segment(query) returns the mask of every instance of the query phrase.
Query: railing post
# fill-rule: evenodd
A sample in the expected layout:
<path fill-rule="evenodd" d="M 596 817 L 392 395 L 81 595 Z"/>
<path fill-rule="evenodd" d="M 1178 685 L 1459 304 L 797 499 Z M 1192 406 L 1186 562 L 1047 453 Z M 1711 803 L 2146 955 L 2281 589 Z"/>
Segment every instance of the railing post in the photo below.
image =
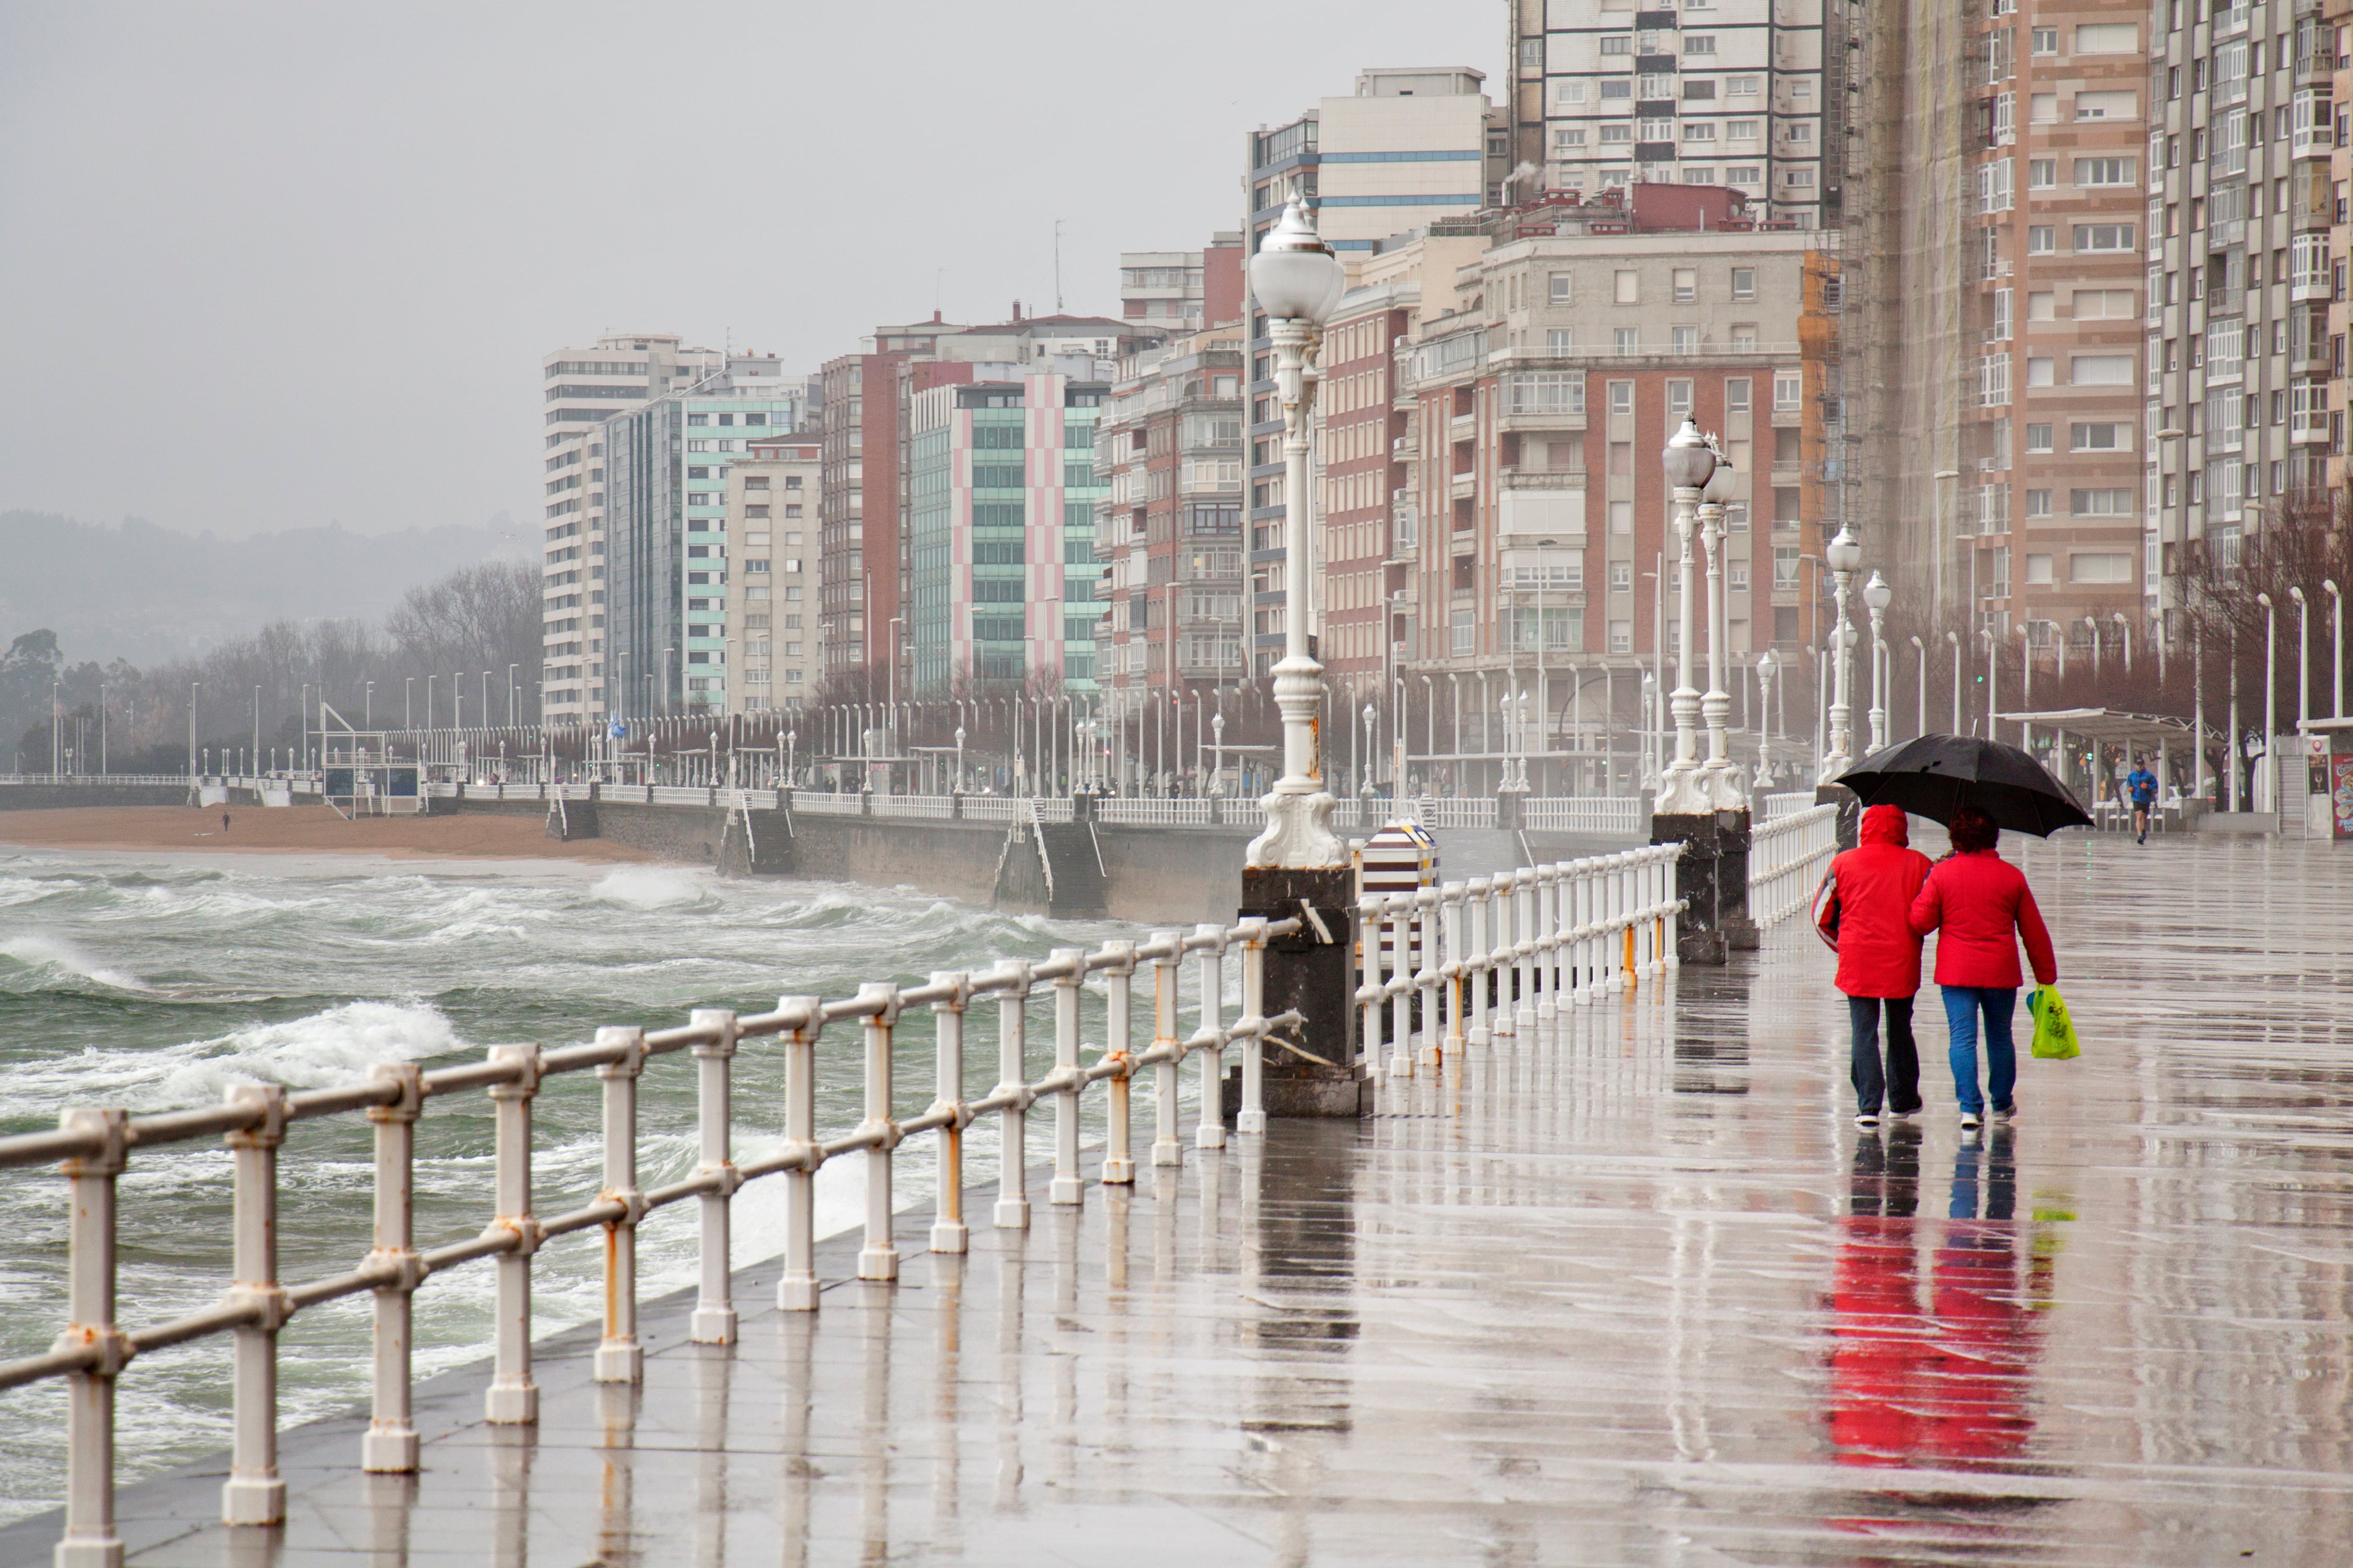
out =
<path fill-rule="evenodd" d="M 285 1518 L 285 1485 L 277 1466 L 277 1332 L 291 1312 L 277 1277 L 277 1152 L 285 1136 L 284 1089 L 275 1084 L 235 1084 L 226 1091 L 228 1103 L 259 1107 L 257 1124 L 228 1133 L 226 1142 L 234 1153 L 233 1270 L 232 1301 L 254 1315 L 233 1329 L 234 1415 L 232 1464 L 222 1495 L 222 1522 L 231 1525 L 274 1525 Z"/>
<path fill-rule="evenodd" d="M 1261 1027 L 1242 1041 L 1241 1088 L 1235 1131 L 1247 1134 L 1263 1133 L 1267 1125 L 1263 1101 L 1264 1031 L 1264 966 L 1268 921 L 1262 917 L 1249 917 L 1239 921 L 1242 952 L 1242 983 L 1241 1016 L 1261 1021 Z"/>
<path fill-rule="evenodd" d="M 900 1006 L 896 986 L 887 983 L 864 983 L 859 987 L 858 1001 L 879 1005 L 864 1018 L 864 1083 L 865 1114 L 859 1131 L 875 1140 L 866 1149 L 866 1214 L 864 1241 L 857 1262 L 860 1279 L 881 1282 L 896 1281 L 900 1261 L 893 1234 L 892 1162 L 900 1133 L 892 1114 L 892 1037 Z"/>
<path fill-rule="evenodd" d="M 1541 868 L 1532 868 L 1514 872 L 1513 952 L 1516 996 L 1514 1016 L 1518 1033 L 1535 1042 L 1538 1018 L 1536 1010 L 1537 946 L 1542 933 Z"/>
<path fill-rule="evenodd" d="M 697 1173 L 713 1180 L 715 1187 L 700 1194 L 700 1278 L 697 1304 L 690 1321 L 690 1342 L 723 1345 L 735 1342 L 739 1318 L 732 1301 L 732 1196 L 741 1184 L 732 1155 L 732 1062 L 737 1048 L 737 1014 L 732 1009 L 695 1009 L 690 1016 L 694 1027 L 715 1031 L 717 1038 L 698 1041 L 690 1048 L 697 1063 L 700 1155 Z"/>
<path fill-rule="evenodd" d="M 780 1031 L 786 1064 L 786 1137 L 800 1154 L 800 1163 L 786 1173 L 786 1231 L 785 1262 L 777 1289 L 777 1307 L 780 1311 L 813 1311 L 818 1307 L 819 1285 L 814 1270 L 814 1181 L 825 1156 L 816 1135 L 816 1044 L 823 1025 L 821 998 L 812 995 L 782 996 L 777 1011 L 788 1020 Z"/>
<path fill-rule="evenodd" d="M 1381 899 L 1383 921 L 1390 945 L 1389 974 L 1383 988 L 1389 1003 L 1391 1044 L 1390 1076 L 1411 1079 L 1415 1071 L 1411 1012 L 1410 981 L 1413 972 L 1410 921 L 1411 895 L 1392 893 Z"/>
<path fill-rule="evenodd" d="M 1571 863 L 1571 880 L 1567 890 L 1568 904 L 1567 918 L 1569 923 L 1567 992 L 1571 1005 L 1590 1005 L 1591 999 L 1592 944 L 1590 894 L 1592 883 L 1591 867 L 1583 859 Z"/>
<path fill-rule="evenodd" d="M 485 1396 L 485 1420 L 493 1426 L 535 1423 L 539 1393 L 531 1374 L 531 1259 L 543 1237 L 532 1209 L 532 1107 L 541 1074 L 540 1049 L 536 1044 L 491 1046 L 488 1053 L 491 1062 L 512 1068 L 513 1078 L 489 1089 L 494 1104 L 496 1213 L 491 1228 L 510 1232 L 510 1246 L 496 1258 L 494 1372 Z"/>
<path fill-rule="evenodd" d="M 1611 894 L 1613 900 L 1613 924 L 1623 931 L 1621 988 L 1629 994 L 1636 990 L 1641 968 L 1639 948 L 1643 940 L 1635 888 L 1634 853 L 1623 852 L 1612 857 Z"/>
<path fill-rule="evenodd" d="M 999 966 L 1014 974 L 1015 984 L 998 994 L 999 1080 L 992 1093 L 1011 1098 L 1001 1112 L 999 1193 L 993 1219 L 998 1228 L 1027 1229 L 1030 1218 L 1025 1186 L 1026 1110 L 1030 1099 L 1026 1079 L 1026 1009 L 1032 979 L 1029 964 L 1008 962 Z"/>
<path fill-rule="evenodd" d="M 1551 1041 L 1556 1029 L 1558 981 L 1557 965 L 1561 926 L 1560 907 L 1561 868 L 1556 862 L 1539 867 L 1536 871 L 1535 945 L 1535 1018 L 1540 1040 Z"/>
<path fill-rule="evenodd" d="M 962 1254 L 968 1250 L 969 1234 L 962 1211 L 963 1161 L 962 1136 L 969 1119 L 963 1098 L 965 1019 L 971 994 L 970 976 L 966 972 L 933 972 L 929 979 L 934 985 L 947 985 L 953 994 L 934 1003 L 936 1068 L 934 1111 L 949 1111 L 953 1118 L 937 1131 L 938 1168 L 934 1221 L 931 1231 L 930 1250 L 935 1253 Z"/>
<path fill-rule="evenodd" d="M 1356 942 L 1360 981 L 1356 998 L 1360 1010 L 1360 1049 L 1367 1062 L 1378 1064 L 1381 1037 L 1380 1023 L 1382 1016 L 1380 911 L 1383 905 L 1382 895 L 1361 898 L 1357 906 Z"/>
<path fill-rule="evenodd" d="M 56 1343 L 59 1350 L 89 1345 L 97 1354 L 90 1365 L 68 1374 L 68 1479 L 65 1530 L 54 1553 L 57 1568 L 122 1568 L 125 1549 L 114 1525 L 114 1470 L 115 1379 L 133 1352 L 115 1321 L 117 1180 L 126 1165 L 128 1112 L 121 1109 L 69 1108 L 60 1114 L 60 1128 L 95 1138 L 100 1147 L 62 1163 L 69 1185 L 69 1325 Z"/>
<path fill-rule="evenodd" d="M 1490 879 L 1473 877 L 1465 883 L 1465 914 L 1469 929 L 1464 966 L 1469 991 L 1469 1024 L 1467 1037 L 1470 1046 L 1485 1047 L 1492 1039 L 1487 1025 L 1487 988 L 1492 923 L 1489 915 L 1489 895 L 1492 885 Z"/>
<path fill-rule="evenodd" d="M 1658 884 L 1659 933 L 1655 973 L 1662 974 L 1680 968 L 1680 921 L 1677 865 L 1686 847 L 1681 843 L 1660 847 L 1654 872 Z"/>
<path fill-rule="evenodd" d="M 1438 903 L 1440 895 L 1437 888 L 1426 887 L 1418 889 L 1410 899 L 1419 950 L 1419 963 L 1412 977 L 1418 991 L 1417 1009 L 1419 1015 L 1420 1044 L 1419 1060 L 1434 1068 L 1442 1067 L 1444 1058 L 1440 1026 L 1438 983 L 1440 973 Z"/>
<path fill-rule="evenodd" d="M 1171 929 L 1154 932 L 1153 943 L 1166 951 L 1152 960 L 1154 992 L 1154 1038 L 1151 1049 L 1161 1054 L 1155 1068 L 1155 1133 L 1151 1161 L 1155 1166 L 1181 1167 L 1184 1149 L 1178 1136 L 1179 1063 L 1177 1049 L 1178 992 L 1181 981 L 1182 934 Z"/>
<path fill-rule="evenodd" d="M 421 1110 L 422 1073 L 416 1063 L 378 1063 L 370 1068 L 373 1080 L 396 1086 L 397 1099 L 368 1108 L 368 1118 L 375 1127 L 374 1244 L 368 1263 L 395 1271 L 392 1279 L 376 1286 L 374 1294 L 372 1421 L 363 1441 L 363 1470 L 378 1473 L 408 1473 L 418 1468 L 418 1438 L 412 1421 L 413 1292 L 423 1277 L 421 1259 L 414 1248 L 414 1132 Z"/>
<path fill-rule="evenodd" d="M 1134 968 L 1134 943 L 1116 940 L 1104 944 L 1109 960 L 1105 967 L 1107 1051 L 1117 1069 L 1108 1081 L 1110 1100 L 1106 1130 L 1106 1147 L 1099 1179 L 1105 1185 L 1132 1185 L 1136 1170 L 1132 1153 L 1132 980 Z"/>
<path fill-rule="evenodd" d="M 1079 948 L 1059 948 L 1051 951 L 1052 960 L 1068 963 L 1071 973 L 1055 978 L 1055 1067 L 1063 1085 L 1055 1094 L 1055 1142 L 1054 1173 L 1050 1184 L 1050 1204 L 1076 1205 L 1083 1201 L 1083 1185 L 1079 1168 L 1080 1119 L 1080 1093 L 1079 1067 L 1081 993 L 1085 975 L 1085 951 Z"/>
<path fill-rule="evenodd" d="M 638 1027 L 609 1026 L 597 1028 L 596 1045 L 620 1051 L 618 1058 L 597 1065 L 602 1098 L 603 1182 L 599 1201 L 620 1203 L 623 1214 L 605 1223 L 605 1295 L 603 1335 L 593 1360 L 593 1380 L 605 1383 L 636 1384 L 642 1381 L 643 1352 L 637 1337 L 637 1226 L 644 1213 L 644 1198 L 637 1179 L 637 1088 L 646 1055 L 642 1030 Z"/>
<path fill-rule="evenodd" d="M 1444 884 L 1440 889 L 1445 960 L 1441 973 L 1446 982 L 1446 1053 L 1459 1058 L 1463 1050 L 1465 1041 L 1463 1017 L 1464 956 L 1463 891 L 1461 884 Z"/>
<path fill-rule="evenodd" d="M 1199 1113 L 1196 1137 L 1197 1147 L 1205 1150 L 1223 1149 L 1226 1140 L 1222 1119 L 1222 1045 L 1216 1037 L 1222 1028 L 1221 1011 L 1222 961 L 1226 928 L 1215 922 L 1204 922 L 1196 926 L 1195 939 L 1200 945 L 1198 971 L 1199 989 L 1199 1029 L 1208 1038 L 1200 1049 L 1199 1089 Z"/>
<path fill-rule="evenodd" d="M 1515 1000 L 1512 991 L 1513 979 L 1514 922 L 1517 874 L 1507 870 L 1490 879 L 1490 953 L 1494 992 L 1490 1026 L 1491 1038 L 1511 1037 L 1516 1034 Z"/>

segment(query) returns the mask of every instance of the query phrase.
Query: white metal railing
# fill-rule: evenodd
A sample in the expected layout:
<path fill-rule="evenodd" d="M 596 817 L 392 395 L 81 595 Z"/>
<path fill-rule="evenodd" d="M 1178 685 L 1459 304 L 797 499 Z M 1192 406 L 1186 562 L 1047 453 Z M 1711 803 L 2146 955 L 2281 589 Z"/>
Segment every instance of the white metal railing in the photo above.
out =
<path fill-rule="evenodd" d="M 1514 1035 L 1540 1040 L 1555 1028 L 1563 1005 L 1583 1005 L 1676 968 L 1676 933 L 1683 905 L 1675 891 L 1675 868 L 1683 847 L 1672 843 L 1360 900 L 1357 1005 L 1365 1058 L 1377 1067 L 1386 1042 L 1388 1079 L 1411 1079 L 1419 1066 L 1441 1069 L 1449 1054 Z"/>
<path fill-rule="evenodd" d="M 187 773 L 147 775 L 84 774 L 0 774 L 0 785 L 111 786 L 185 786 L 193 781 Z"/>
<path fill-rule="evenodd" d="M 964 818 L 970 820 L 1012 822 L 1029 819 L 1022 799 L 1013 796 L 989 795 L 966 796 L 961 803 Z"/>
<path fill-rule="evenodd" d="M 1577 797 L 1528 797 L 1522 802 L 1524 826 L 1528 829 L 1614 836 L 1633 836 L 1643 832 L 1643 820 L 1649 810 L 1648 801 L 1639 797 L 1584 796 Z"/>
<path fill-rule="evenodd" d="M 1098 820 L 1106 825 L 1188 826 L 1208 826 L 1216 825 L 1218 801 L 1208 797 L 1180 798 L 1155 798 L 1106 797 L 1095 802 L 1094 812 Z"/>
<path fill-rule="evenodd" d="M 866 814 L 863 797 L 860 794 L 796 790 L 790 795 L 790 808 L 794 813 L 816 816 L 862 816 Z"/>
<path fill-rule="evenodd" d="M 1263 1017 L 1265 945 L 1303 923 L 1249 919 L 1085 949 L 1059 947 L 1041 963 L 1006 959 L 984 973 L 936 972 L 920 987 L 866 983 L 848 1000 L 788 995 L 765 1014 L 698 1007 L 682 1027 L 599 1027 L 591 1042 L 550 1049 L 533 1043 L 491 1046 L 483 1061 L 427 1070 L 412 1062 L 376 1063 L 361 1079 L 292 1092 L 275 1083 L 232 1084 L 222 1105 L 134 1117 L 120 1107 L 69 1107 L 54 1131 L 0 1138 L 0 1169 L 62 1163 L 69 1187 L 69 1279 L 63 1331 L 49 1352 L 0 1365 L 0 1389 L 60 1377 L 68 1382 L 68 1497 L 58 1564 L 120 1564 L 124 1549 L 114 1522 L 115 1405 L 120 1376 L 140 1353 L 217 1334 L 233 1334 L 232 1463 L 222 1498 L 226 1523 L 269 1526 L 285 1518 L 285 1485 L 279 1469 L 278 1333 L 301 1310 L 366 1291 L 375 1296 L 371 1422 L 361 1447 L 364 1471 L 404 1474 L 418 1468 L 418 1436 L 412 1420 L 412 1296 L 431 1277 L 479 1258 L 496 1260 L 496 1328 L 484 1418 L 493 1425 L 532 1425 L 538 1415 L 532 1354 L 532 1259 L 544 1245 L 577 1231 L 605 1232 L 605 1314 L 592 1373 L 599 1383 L 640 1383 L 636 1234 L 647 1213 L 692 1197 L 700 1207 L 700 1286 L 690 1340 L 733 1343 L 730 1201 L 744 1182 L 785 1174 L 787 1208 L 780 1310 L 816 1310 L 814 1175 L 827 1159 L 863 1153 L 866 1203 L 860 1279 L 896 1279 L 892 1173 L 902 1140 L 936 1131 L 937 1194 L 931 1251 L 965 1252 L 963 1129 L 983 1115 L 1000 1118 L 998 1227 L 1028 1226 L 1026 1111 L 1040 1099 L 1055 1105 L 1051 1204 L 1081 1204 L 1080 1096 L 1098 1081 L 1109 1086 L 1102 1184 L 1134 1183 L 1129 1081 L 1149 1068 L 1155 1091 L 1152 1164 L 1180 1165 L 1179 1066 L 1199 1056 L 1198 1148 L 1225 1147 L 1220 1086 L 1225 1046 L 1242 1047 L 1240 1133 L 1264 1131 L 1262 1055 L 1267 1037 L 1304 1022 L 1296 1012 Z M 174 1320 L 126 1329 L 118 1313 L 117 1202 L 133 1152 L 217 1137 L 231 1150 L 232 1279 L 218 1305 Z M 375 1128 L 374 1247 L 347 1272 L 285 1282 L 278 1269 L 279 1152 L 295 1122 L 362 1114 Z M 491 1219 L 480 1234 L 419 1249 L 414 1232 L 416 1128 L 429 1100 L 485 1090 L 495 1120 Z M 602 1189 L 568 1209 L 544 1216 L 533 1208 L 533 1100 L 547 1079 L 593 1069 L 602 1087 Z M 638 1082 L 651 1060 L 684 1050 L 696 1061 L 700 1163 L 691 1176 L 648 1191 L 638 1184 Z M 733 1159 L 733 1060 L 740 1048 L 765 1044 L 783 1055 L 786 1144 L 741 1164 Z M 834 1023 L 857 1024 L 864 1068 L 863 1121 L 828 1139 L 817 1127 L 818 1037 Z M 894 1024 L 915 1006 L 934 1013 L 936 1100 L 919 1116 L 893 1119 Z M 985 997 L 997 1001 L 999 1081 L 985 1098 L 965 1100 L 965 1014 Z M 1029 1008 L 1041 989 L 1053 995 L 1054 1069 L 1031 1082 L 1024 1068 Z M 1092 975 L 1104 984 L 1106 1047 L 1092 1063 L 1081 1063 L 1080 990 Z M 1139 964 L 1150 972 L 1150 1044 L 1134 1042 L 1131 987 Z M 1198 962 L 1198 1027 L 1179 1035 L 1180 966 Z M 1221 1021 L 1225 953 L 1240 953 L 1240 1017 Z"/>
<path fill-rule="evenodd" d="M 1496 821 L 1496 801 L 1489 796 L 1461 796 L 1448 797 L 1424 795 L 1415 802 L 1416 818 L 1424 828 L 1493 828 Z"/>
<path fill-rule="evenodd" d="M 953 796 L 877 795 L 872 798 L 873 815 L 878 816 L 946 820 L 955 816 L 956 803 Z"/>
<path fill-rule="evenodd" d="M 1810 791 L 1770 793 L 1764 797 L 1766 805 L 1765 818 L 1767 822 L 1775 822 L 1815 808 L 1816 796 Z"/>
<path fill-rule="evenodd" d="M 1824 804 L 1753 828 L 1749 847 L 1749 915 L 1757 926 L 1768 926 L 1809 907 L 1823 868 L 1837 851 L 1838 806 Z"/>

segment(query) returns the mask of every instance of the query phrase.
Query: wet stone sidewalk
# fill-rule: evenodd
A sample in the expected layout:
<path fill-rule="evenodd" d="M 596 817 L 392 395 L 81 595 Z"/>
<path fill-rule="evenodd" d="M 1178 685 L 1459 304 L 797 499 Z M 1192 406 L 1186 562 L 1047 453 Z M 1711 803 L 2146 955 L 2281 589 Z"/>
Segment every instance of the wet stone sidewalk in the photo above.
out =
<path fill-rule="evenodd" d="M 544 1348 L 543 1419 L 535 1432 L 479 1426 L 480 1373 L 455 1373 L 424 1391 L 425 1473 L 412 1480 L 357 1474 L 357 1420 L 290 1436 L 290 1521 L 281 1534 L 215 1527 L 218 1468 L 128 1489 L 125 1526 L 138 1564 L 743 1563 L 2106 1564 L 2332 1563 L 2353 1555 L 2353 857 L 2306 845 L 2078 838 L 2005 846 L 2027 868 L 2051 920 L 2086 1055 L 2073 1063 L 2022 1062 L 2020 1123 L 1966 1137 L 1957 1124 L 1934 991 L 1921 998 L 1926 1116 L 1872 1133 L 1852 1125 L 1841 1007 L 1812 936 L 1785 926 L 1756 958 L 1575 1014 L 1557 1037 L 1479 1052 L 1361 1124 L 1289 1123 L 1123 1194 L 1091 1187 L 1082 1212 L 1037 1204 L 1028 1235 L 976 1229 L 969 1259 L 930 1259 L 912 1215 L 902 1285 L 835 1284 L 814 1316 L 773 1311 L 773 1265 L 741 1280 L 742 1342 L 731 1351 L 684 1345 L 682 1311 L 653 1310 L 642 1390 L 590 1384 L 582 1333 Z M 0 1563 L 47 1561 L 37 1522 L 0 1533 Z M 850 1273 L 853 1237 L 828 1250 L 834 1277 Z"/>

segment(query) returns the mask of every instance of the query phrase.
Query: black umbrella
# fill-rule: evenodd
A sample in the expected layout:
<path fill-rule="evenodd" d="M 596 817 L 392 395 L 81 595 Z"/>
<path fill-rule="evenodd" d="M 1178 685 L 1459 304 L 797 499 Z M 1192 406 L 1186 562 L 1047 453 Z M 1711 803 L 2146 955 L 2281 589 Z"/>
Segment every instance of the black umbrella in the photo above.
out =
<path fill-rule="evenodd" d="M 1960 805 L 1974 805 L 1989 814 L 2000 827 L 2045 837 L 2060 828 L 2093 826 L 2092 819 L 2073 795 L 2025 751 L 1998 742 L 1947 734 L 1928 734 L 1866 756 L 1834 782 L 1852 790 L 1865 805 L 1890 805 L 1947 826 Z"/>

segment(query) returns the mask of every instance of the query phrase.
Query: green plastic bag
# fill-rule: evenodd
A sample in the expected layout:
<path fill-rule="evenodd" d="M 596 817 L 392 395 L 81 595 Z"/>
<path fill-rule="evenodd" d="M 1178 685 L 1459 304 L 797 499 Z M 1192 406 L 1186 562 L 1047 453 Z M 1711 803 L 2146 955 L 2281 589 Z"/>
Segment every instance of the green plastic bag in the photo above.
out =
<path fill-rule="evenodd" d="M 2031 992 L 2026 1001 L 2035 1025 L 2030 1052 L 2036 1058 L 2061 1060 L 2074 1058 L 2081 1054 L 2078 1038 L 2067 1005 L 2055 986 L 2044 986 Z"/>

